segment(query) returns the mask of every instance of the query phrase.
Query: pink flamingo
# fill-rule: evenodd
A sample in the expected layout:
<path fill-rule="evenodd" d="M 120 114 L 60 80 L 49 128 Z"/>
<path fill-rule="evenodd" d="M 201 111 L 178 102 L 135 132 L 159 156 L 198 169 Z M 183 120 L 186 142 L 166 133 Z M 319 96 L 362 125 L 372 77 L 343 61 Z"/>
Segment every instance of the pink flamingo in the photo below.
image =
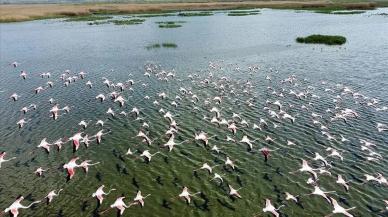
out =
<path fill-rule="evenodd" d="M 42 201 L 35 201 L 30 204 L 31 205 L 25 206 L 20 203 L 25 199 L 23 198 L 25 197 L 21 196 L 17 198 L 15 202 L 14 202 L 7 208 L 3 211 L 6 213 L 10 212 L 11 213 L 13 217 L 17 217 L 19 214 L 19 209 L 26 209 L 30 208 L 33 204 L 39 203 Z"/>
<path fill-rule="evenodd" d="M 74 176 L 75 172 L 75 168 L 79 167 L 80 165 L 79 166 L 76 162 L 79 158 L 80 157 L 75 157 L 71 159 L 68 163 L 63 166 L 64 169 L 67 169 L 68 179 L 70 179 Z"/>

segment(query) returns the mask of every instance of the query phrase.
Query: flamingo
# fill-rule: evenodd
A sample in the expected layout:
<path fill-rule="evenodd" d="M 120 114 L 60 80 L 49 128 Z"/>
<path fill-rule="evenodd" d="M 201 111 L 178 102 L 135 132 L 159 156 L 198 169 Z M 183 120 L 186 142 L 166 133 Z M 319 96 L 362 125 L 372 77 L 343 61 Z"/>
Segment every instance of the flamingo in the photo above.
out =
<path fill-rule="evenodd" d="M 326 199 L 330 204 L 331 202 L 329 198 L 328 198 L 326 194 L 331 193 L 335 193 L 335 191 L 331 191 L 325 192 L 320 189 L 319 186 L 314 186 L 314 191 L 311 193 L 306 195 L 316 195 L 321 196 Z"/>
<path fill-rule="evenodd" d="M 268 212 L 272 213 L 275 217 L 279 217 L 280 215 L 279 216 L 278 210 L 283 206 L 285 205 L 282 205 L 277 208 L 277 209 L 274 207 L 269 199 L 265 199 L 266 205 L 265 203 L 265 208 L 263 208 L 263 212 Z"/>
<path fill-rule="evenodd" d="M 13 93 L 10 97 L 13 101 L 17 101 L 20 96 L 21 95 L 16 94 L 18 93 Z"/>
<path fill-rule="evenodd" d="M 336 183 L 339 184 L 343 185 L 344 186 L 346 191 L 349 191 L 349 187 L 348 183 L 350 182 L 346 182 L 343 178 L 342 175 L 338 175 L 337 178 L 337 179 Z"/>
<path fill-rule="evenodd" d="M 148 150 L 144 150 L 146 151 L 142 151 L 144 152 L 139 156 L 144 157 L 146 158 L 148 162 L 150 162 L 152 157 L 153 156 L 157 154 L 160 154 L 160 152 L 156 152 L 153 154 L 151 154 Z"/>
<path fill-rule="evenodd" d="M 74 176 L 75 172 L 75 168 L 79 167 L 81 166 L 76 163 L 76 162 L 79 158 L 80 157 L 76 157 L 72 158 L 67 164 L 64 164 L 63 168 L 66 169 L 67 169 L 68 178 L 69 180 Z"/>
<path fill-rule="evenodd" d="M 134 203 L 138 203 L 139 204 L 143 207 L 144 207 L 144 199 L 145 199 L 152 194 L 148 194 L 144 197 L 145 196 L 142 196 L 140 189 L 137 193 L 136 197 L 134 199 Z"/>
<path fill-rule="evenodd" d="M 290 172 L 290 173 L 301 172 L 307 172 L 313 175 L 314 179 L 317 179 L 318 178 L 316 173 L 313 168 L 309 166 L 307 161 L 303 159 L 302 160 L 302 167 L 298 170 L 294 172 Z"/>
<path fill-rule="evenodd" d="M 211 175 L 212 171 L 212 168 L 216 167 L 218 165 L 211 167 L 210 167 L 208 163 L 204 163 L 202 166 L 202 168 L 201 166 L 198 170 L 201 169 L 209 170 L 208 171 Z M 193 170 L 196 171 L 197 171 L 197 170 Z"/>
<path fill-rule="evenodd" d="M 51 203 L 54 197 L 59 195 L 59 193 L 64 189 L 59 189 L 57 193 L 55 193 L 55 190 L 49 192 L 45 198 L 47 199 L 47 204 Z"/>
<path fill-rule="evenodd" d="M 233 161 L 229 159 L 231 158 L 227 157 L 226 156 L 225 165 L 229 165 L 233 170 L 235 169 L 235 165 Z"/>
<path fill-rule="evenodd" d="M 184 198 L 189 205 L 191 201 L 190 195 L 191 196 L 193 196 L 197 194 L 199 194 L 202 192 L 198 192 L 193 194 L 189 193 L 189 189 L 186 187 L 184 187 L 182 191 L 179 195 L 180 198 Z"/>
<path fill-rule="evenodd" d="M 231 185 L 228 185 L 229 189 L 229 196 L 233 197 L 242 198 L 241 195 L 237 192 L 242 188 L 236 189 L 238 190 L 234 189 Z"/>
<path fill-rule="evenodd" d="M 2 163 L 15 159 L 17 158 L 15 157 L 13 157 L 8 159 L 4 159 L 6 155 L 6 152 L 4 151 L 2 152 L 0 152 L 0 169 L 2 165 Z"/>
<path fill-rule="evenodd" d="M 42 139 L 40 143 L 40 144 L 36 147 L 45 149 L 48 154 L 50 151 L 50 146 L 53 145 L 49 143 L 45 140 L 48 138 L 43 138 L 45 139 Z"/>
<path fill-rule="evenodd" d="M 93 166 L 98 164 L 101 162 L 91 163 L 90 164 L 91 160 L 85 160 L 78 165 L 78 166 L 83 168 L 86 174 L 87 173 L 88 173 L 89 166 Z"/>
<path fill-rule="evenodd" d="M 223 178 L 221 177 L 222 176 L 217 173 L 214 173 L 214 176 L 211 180 L 219 179 L 221 182 L 222 184 L 223 182 Z"/>
<path fill-rule="evenodd" d="M 31 207 L 34 204 L 40 203 L 42 201 L 35 201 L 30 204 L 31 205 L 25 206 L 20 203 L 24 200 L 24 197 L 22 196 L 20 196 L 7 208 L 3 211 L 6 213 L 10 212 L 11 213 L 13 217 L 17 217 L 19 214 L 19 209 L 27 209 Z"/>
<path fill-rule="evenodd" d="M 297 200 L 298 195 L 296 196 L 294 196 L 288 192 L 285 192 L 286 196 L 286 200 L 292 200 L 297 203 L 298 203 L 298 198 Z"/>
<path fill-rule="evenodd" d="M 43 174 L 43 172 L 48 171 L 41 168 L 43 167 L 40 167 L 36 169 L 34 173 L 38 176 L 41 177 Z"/>
<path fill-rule="evenodd" d="M 129 206 L 125 204 L 123 200 L 126 198 L 124 197 L 121 197 L 117 198 L 115 202 L 109 207 L 118 209 L 120 217 L 122 215 L 123 215 L 124 212 L 126 208 L 129 208 Z"/>
<path fill-rule="evenodd" d="M 108 195 L 112 192 L 110 191 L 114 191 L 117 190 L 113 188 L 108 191 L 107 194 L 105 191 L 104 193 L 103 187 L 104 189 L 105 185 L 101 185 L 92 195 L 92 197 L 96 197 L 98 201 L 99 205 L 101 205 L 104 199 L 103 195 L 104 197 L 104 195 Z"/>
<path fill-rule="evenodd" d="M 334 214 L 341 214 L 339 213 L 343 214 L 348 217 L 352 217 L 354 216 L 347 211 L 349 211 L 354 209 L 357 207 L 351 207 L 353 208 L 346 209 L 340 206 L 337 201 L 333 198 L 330 197 L 331 203 L 332 204 L 334 209 L 331 214 L 325 216 L 325 217 L 329 217 L 333 215 Z"/>
<path fill-rule="evenodd" d="M 83 132 L 80 132 L 75 134 L 67 140 L 72 141 L 73 146 L 75 151 L 77 151 L 80 145 L 80 140 L 83 139 L 83 135 L 82 137 Z"/>

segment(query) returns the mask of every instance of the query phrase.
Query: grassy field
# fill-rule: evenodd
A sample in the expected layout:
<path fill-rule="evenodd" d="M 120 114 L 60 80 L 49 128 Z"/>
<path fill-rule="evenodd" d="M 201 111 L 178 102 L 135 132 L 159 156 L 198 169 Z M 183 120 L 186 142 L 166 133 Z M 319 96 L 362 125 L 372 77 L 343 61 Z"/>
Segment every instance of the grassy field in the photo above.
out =
<path fill-rule="evenodd" d="M 216 10 L 239 9 L 268 8 L 291 9 L 318 10 L 326 11 L 345 10 L 362 10 L 373 9 L 379 6 L 388 6 L 388 1 L 372 2 L 357 2 L 356 0 L 350 1 L 341 1 L 335 0 L 334 2 L 324 1 L 251 1 L 229 2 L 184 3 L 144 3 L 140 4 L 132 3 L 119 3 L 115 4 L 111 3 L 85 4 L 4 4 L 0 5 L 0 22 L 16 22 L 40 19 L 86 16 L 101 14 L 140 14 L 142 13 L 153 14 L 160 16 L 161 13 L 175 12 L 185 10 Z M 183 15 L 193 15 L 185 13 Z"/>

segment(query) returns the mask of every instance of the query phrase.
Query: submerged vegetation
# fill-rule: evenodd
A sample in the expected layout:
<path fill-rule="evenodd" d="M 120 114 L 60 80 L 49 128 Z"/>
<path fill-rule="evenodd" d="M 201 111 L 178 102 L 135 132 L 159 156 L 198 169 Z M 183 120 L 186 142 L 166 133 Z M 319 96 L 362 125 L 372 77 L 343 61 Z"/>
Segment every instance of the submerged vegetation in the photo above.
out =
<path fill-rule="evenodd" d="M 101 16 L 93 15 L 90 15 L 86 16 L 79 16 L 70 18 L 65 20 L 65 21 L 70 22 L 75 22 L 92 21 L 105 20 L 110 19 L 113 17 L 111 16 Z"/>
<path fill-rule="evenodd" d="M 367 12 L 365 11 L 336 11 L 329 13 L 331 14 L 344 15 L 357 14 L 361 14 Z"/>
<path fill-rule="evenodd" d="M 183 26 L 181 24 L 186 22 L 184 21 L 161 21 L 159 22 L 155 22 L 158 24 L 159 28 L 178 28 Z"/>
<path fill-rule="evenodd" d="M 256 15 L 260 14 L 260 11 L 256 10 L 257 11 L 230 11 L 228 14 L 228 16 L 243 16 Z"/>
<path fill-rule="evenodd" d="M 128 20 L 113 20 L 109 22 L 116 24 L 114 25 L 134 25 L 141 24 L 146 20 L 144 19 L 132 19 Z"/>
<path fill-rule="evenodd" d="M 194 16 L 212 16 L 213 14 L 212 12 L 204 11 L 202 12 L 184 12 L 178 13 L 178 16 L 183 16 L 187 17 Z"/>
<path fill-rule="evenodd" d="M 164 43 L 160 44 L 158 43 L 154 43 L 156 44 L 152 44 L 145 47 L 147 50 L 161 48 L 161 47 L 166 48 L 177 48 L 178 46 L 176 44 L 172 43 Z"/>
<path fill-rule="evenodd" d="M 327 35 L 323 35 L 315 34 L 317 35 L 312 35 L 305 37 L 299 37 L 295 40 L 299 43 L 310 43 L 317 44 L 336 45 L 341 45 L 345 43 L 346 43 L 346 38 L 342 36 L 335 35 L 333 36 Z"/>
<path fill-rule="evenodd" d="M 169 13 L 163 13 L 161 14 L 144 14 L 138 15 L 135 17 L 144 18 L 159 17 L 175 16 L 175 14 Z"/>

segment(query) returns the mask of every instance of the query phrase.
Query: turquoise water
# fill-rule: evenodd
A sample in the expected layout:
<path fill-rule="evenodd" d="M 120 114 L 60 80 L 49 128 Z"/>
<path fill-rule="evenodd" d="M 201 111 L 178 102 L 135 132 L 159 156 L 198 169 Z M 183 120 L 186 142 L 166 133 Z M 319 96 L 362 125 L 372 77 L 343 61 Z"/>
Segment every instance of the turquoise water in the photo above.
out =
<path fill-rule="evenodd" d="M 320 196 L 303 196 L 312 192 L 313 186 L 307 184 L 308 173 L 289 174 L 300 167 L 300 158 L 306 159 L 313 168 L 321 167 L 320 161 L 313 161 L 315 151 L 326 157 L 330 153 L 325 150 L 328 146 L 340 150 L 345 160 L 328 157 L 334 167 L 329 170 L 333 176 L 319 175 L 318 186 L 327 191 L 336 191 L 335 199 L 346 208 L 356 206 L 350 213 L 356 216 L 386 216 L 384 200 L 388 196 L 387 186 L 371 183 L 362 185 L 364 174 L 380 173 L 387 177 L 387 131 L 377 132 L 376 123 L 388 124 L 388 112 L 375 110 L 387 106 L 388 92 L 388 18 L 371 14 L 387 11 L 380 9 L 357 15 L 331 15 L 289 11 L 263 9 L 260 15 L 231 17 L 222 12 L 206 17 L 149 17 L 142 25 L 126 26 L 104 25 L 90 26 L 83 22 L 64 22 L 60 20 L 46 20 L 7 24 L 0 24 L 0 74 L 0 113 L 0 150 L 17 159 L 3 163 L 0 172 L 0 210 L 6 209 L 20 194 L 26 198 L 23 204 L 44 198 L 52 189 L 65 189 L 48 205 L 41 203 L 20 212 L 22 216 L 116 216 L 116 212 L 110 209 L 102 214 L 117 197 L 124 195 L 129 203 L 140 189 L 144 195 L 152 194 L 145 199 L 145 207 L 133 206 L 124 211 L 124 216 L 244 216 L 271 216 L 263 211 L 265 198 L 269 198 L 276 207 L 285 204 L 280 210 L 281 216 L 326 216 L 333 208 Z M 88 149 L 82 145 L 74 154 L 69 141 L 59 153 L 53 145 L 50 155 L 36 147 L 45 136 L 49 142 L 70 137 L 78 131 L 93 135 L 102 128 L 94 124 L 100 119 L 105 121 L 104 130 L 112 132 L 104 136 L 101 145 L 93 141 Z M 344 35 L 349 42 L 339 47 L 296 44 L 295 37 L 318 33 Z M 121 93 L 128 102 L 121 108 L 108 97 L 102 104 L 94 98 L 100 93 L 107 94 L 119 88 L 107 88 L 102 82 L 104 77 L 115 83 L 134 80 L 131 91 L 128 87 Z M 61 167 L 74 156 L 80 157 L 80 161 L 89 159 L 101 164 L 89 168 L 88 175 L 78 168 L 73 179 L 66 181 L 66 173 Z M 187 141 L 169 152 L 159 146 L 169 140 L 164 134 L 169 128 L 169 122 L 159 108 L 172 113 L 178 125 L 175 142 Z M 234 119 L 238 128 L 235 136 L 224 125 L 218 126 L 209 121 L 215 115 L 209 111 L 213 107 L 221 108 L 221 118 L 233 121 L 232 114 L 237 112 L 250 126 L 243 125 L 239 119 Z M 337 105 L 339 110 L 350 107 L 359 114 L 359 118 L 349 118 L 346 123 L 339 120 L 329 121 L 333 114 L 325 112 L 329 108 L 334 111 Z M 281 102 L 285 111 L 296 118 L 294 125 L 288 120 L 272 118 L 265 106 L 278 113 L 276 106 L 266 104 L 267 100 Z M 361 151 L 360 138 L 378 144 L 372 149 L 384 157 L 377 162 L 365 161 L 368 152 Z M 102 183 L 108 188 L 118 189 L 107 196 L 100 208 L 91 196 Z M 54 121 L 50 116 L 50 97 L 62 107 L 69 105 L 71 110 Z M 59 77 L 66 70 L 75 76 L 81 71 L 87 72 L 85 80 L 80 79 L 66 87 Z M 184 185 L 193 193 L 201 191 L 189 205 L 177 198 Z M 180 29 L 160 29 L 155 22 L 167 20 L 186 21 Z M 224 184 L 210 179 L 214 176 L 202 170 L 193 173 L 206 162 L 211 166 L 218 165 L 212 169 L 224 178 Z M 338 141 L 330 141 L 321 132 L 320 126 L 313 123 L 312 112 L 323 115 L 318 119 Z M 213 136 L 207 148 L 194 140 L 194 133 L 202 130 Z M 239 141 L 245 135 L 256 140 L 251 151 L 247 151 L 247 145 L 237 142 L 226 142 L 226 135 Z M 335 182 L 337 174 L 342 174 L 346 180 L 352 180 L 349 192 Z M 177 44 L 177 48 L 144 49 L 150 44 L 167 42 Z M 259 149 L 265 146 L 279 150 L 272 152 L 269 161 L 265 164 Z M 134 138 L 141 128 L 154 142 L 149 147 L 138 138 Z M 147 148 L 152 153 L 161 151 L 146 164 L 138 155 Z M 133 115 L 119 116 L 120 111 L 130 112 L 134 106 L 141 110 L 139 122 Z M 239 190 L 243 199 L 230 199 L 228 184 Z M 300 205 L 285 200 L 284 192 L 300 196 Z M 343 91 L 345 86 L 369 98 L 353 98 Z M 33 90 L 51 80 L 55 86 L 37 94 Z M 236 171 L 223 166 L 227 155 L 236 162 Z M 252 128 L 254 123 L 258 125 L 261 117 L 270 125 L 261 131 Z M 199 96 L 199 103 L 193 104 L 192 95 L 179 92 L 180 86 Z M 18 110 L 33 103 L 37 105 L 37 110 L 23 114 Z M 307 93 L 306 99 L 299 99 L 289 94 L 290 90 Z M 163 82 L 162 70 L 175 73 L 175 77 Z M 39 167 L 50 169 L 38 178 L 33 172 Z M 23 117 L 30 121 L 19 130 L 16 122 Z M 155 67 L 149 78 L 143 75 L 148 65 Z M 82 120 L 91 121 L 85 131 L 77 124 Z M 295 74 L 295 84 L 279 82 Z M 22 96 L 15 103 L 8 98 L 15 92 Z M 24 81 L 18 76 L 21 70 L 27 70 L 28 78 Z M 111 107 L 117 114 L 113 119 L 105 113 Z M 216 144 L 221 150 L 220 155 L 209 149 Z M 222 102 L 219 106 L 212 99 L 216 96 L 222 96 Z M 51 72 L 51 78 L 40 78 L 41 72 Z M 134 152 L 134 157 L 124 155 L 129 147 Z M 164 100 L 157 96 L 162 91 L 169 96 Z M 270 144 L 263 139 L 270 135 L 275 141 Z M 21 63 L 16 69 L 9 64 L 15 61 Z M 378 105 L 368 105 L 374 98 L 379 100 Z M 148 130 L 141 127 L 144 121 L 150 124 Z M 295 142 L 296 146 L 287 146 L 287 139 Z M 94 84 L 90 90 L 85 84 L 89 80 Z M 340 134 L 351 141 L 342 143 Z M 338 95 L 342 98 L 341 102 L 333 102 Z M 258 66 L 259 70 L 249 71 L 253 66 Z M 170 104 L 174 101 L 178 104 L 177 108 Z M 284 98 L 272 93 L 283 93 Z M 161 105 L 153 105 L 155 99 Z M 203 116 L 211 117 L 204 121 Z"/>

